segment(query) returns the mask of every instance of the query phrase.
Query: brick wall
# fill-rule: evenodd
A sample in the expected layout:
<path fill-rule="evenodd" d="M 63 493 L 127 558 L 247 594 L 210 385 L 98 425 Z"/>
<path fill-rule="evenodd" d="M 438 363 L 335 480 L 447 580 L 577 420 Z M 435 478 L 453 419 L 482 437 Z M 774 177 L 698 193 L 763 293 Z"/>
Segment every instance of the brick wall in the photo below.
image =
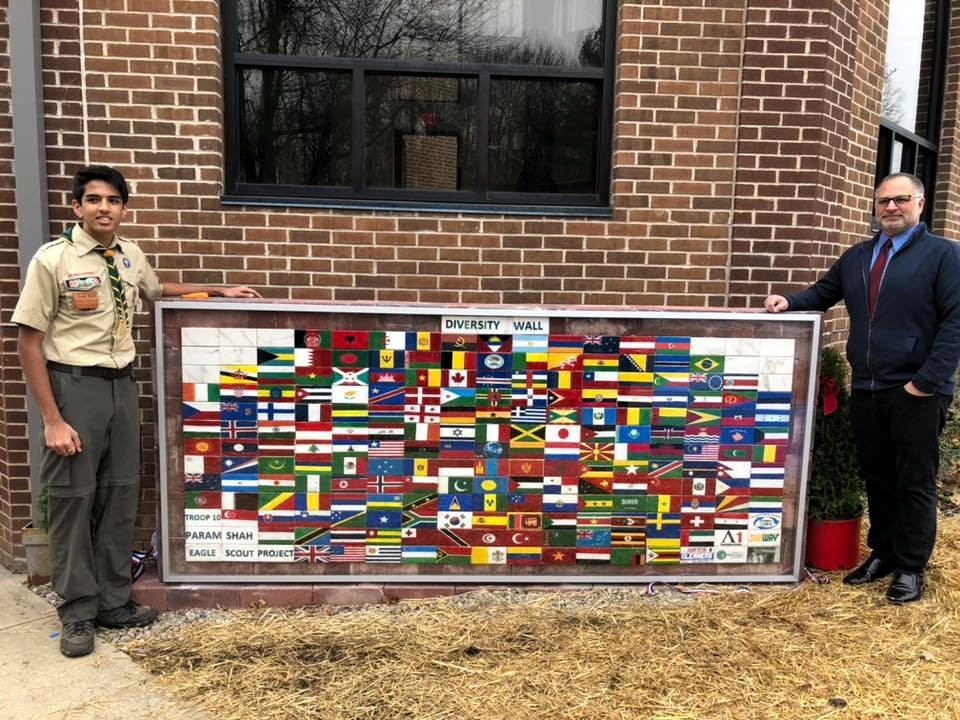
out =
<path fill-rule="evenodd" d="M 869 225 L 869 198 L 872 189 L 880 98 L 885 27 L 878 2 L 863 0 L 858 4 L 826 1 L 807 3 L 797 2 L 787 9 L 779 1 L 751 2 L 747 23 L 734 228 L 731 293 L 733 304 L 757 307 L 768 282 L 780 292 L 796 290 L 816 280 L 845 248 L 863 237 Z M 842 310 L 833 310 L 828 317 L 827 333 L 838 333 L 848 324 Z"/>
<path fill-rule="evenodd" d="M 714 2 L 664 3 L 660 5 L 633 3 L 622 4 L 614 135 L 613 186 L 614 223 L 590 225 L 591 233 L 606 234 L 610 242 L 606 259 L 609 274 L 603 286 L 624 291 L 623 301 L 629 304 L 719 306 L 726 305 L 735 160 L 740 63 L 744 14 L 740 0 Z M 614 246 L 620 232 L 626 236 L 622 246 Z"/>
<path fill-rule="evenodd" d="M 757 307 L 770 290 L 790 290 L 815 278 L 867 225 L 883 52 L 882 0 L 863 0 L 853 8 L 838 0 L 688 0 L 620 1 L 611 189 L 613 212 L 609 219 L 286 209 L 222 206 L 222 93 L 219 4 L 213 0 L 84 0 L 82 37 L 77 0 L 41 0 L 52 235 L 69 219 L 69 176 L 85 161 L 115 164 L 130 179 L 134 192 L 124 231 L 139 241 L 163 278 L 187 282 L 252 284 L 272 298 L 394 302 L 474 302 Z M 146 458 L 154 457 L 154 416 L 149 371 L 150 333 L 146 316 L 140 319 L 138 341 Z M 144 544 L 156 522 L 152 462 L 145 469 L 138 543 Z M 19 376 L 6 324 L 2 357 L 7 376 Z M 0 476 L 0 514 L 4 497 L 26 472 L 23 467 Z M 17 380 L 3 408 L 22 413 L 22 387 Z M 0 291 L 7 314 L 15 295 L 12 276 Z M 843 328 L 839 315 L 830 328 Z"/>
<path fill-rule="evenodd" d="M 960 110 L 960 8 L 955 5 L 951 12 L 949 35 L 949 43 L 944 102 L 944 110 L 939 152 L 938 183 L 935 198 L 936 206 L 938 211 L 935 220 L 935 231 L 949 238 L 960 239 L 960 118 L 958 114 Z"/>
<path fill-rule="evenodd" d="M 458 138 L 454 136 L 437 136 L 403 135 L 404 181 L 402 187 L 412 189 L 426 189 L 457 190 L 457 176 Z"/>

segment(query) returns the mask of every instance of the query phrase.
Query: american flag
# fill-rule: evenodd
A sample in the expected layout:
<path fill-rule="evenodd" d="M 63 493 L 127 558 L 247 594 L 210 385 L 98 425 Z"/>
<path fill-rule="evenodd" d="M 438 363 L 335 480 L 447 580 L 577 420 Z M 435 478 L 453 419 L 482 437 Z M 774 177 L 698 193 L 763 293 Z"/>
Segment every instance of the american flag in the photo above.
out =
<path fill-rule="evenodd" d="M 337 543 L 330 546 L 330 552 L 329 561 L 335 563 L 345 563 L 358 562 L 363 563 L 366 559 L 366 545 L 362 541 L 358 543 L 342 544 Z"/>

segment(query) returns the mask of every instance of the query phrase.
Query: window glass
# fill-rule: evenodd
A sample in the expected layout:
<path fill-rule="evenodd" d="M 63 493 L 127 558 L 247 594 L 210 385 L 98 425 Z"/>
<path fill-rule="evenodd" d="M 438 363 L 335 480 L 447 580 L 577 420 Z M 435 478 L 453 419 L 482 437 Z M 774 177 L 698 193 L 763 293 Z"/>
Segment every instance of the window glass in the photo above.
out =
<path fill-rule="evenodd" d="M 881 116 L 909 131 L 926 136 L 926 102 L 930 79 L 930 67 L 934 18 L 935 0 L 890 0 L 888 15 L 888 37 L 885 64 Z"/>
<path fill-rule="evenodd" d="M 472 62 L 574 66 L 601 66 L 602 57 L 601 35 L 603 0 L 366 0 L 362 2 L 316 2 L 312 0 L 239 0 L 237 14 L 237 50 L 241 53 L 318 56 L 322 57 L 418 59 L 439 62 Z"/>
<path fill-rule="evenodd" d="M 226 147 L 224 195 L 233 200 L 256 196 L 371 206 L 381 203 L 511 205 L 603 208 L 608 205 L 613 85 L 612 49 L 602 43 L 617 15 L 614 0 L 222 0 Z"/>
<path fill-rule="evenodd" d="M 491 190 L 544 193 L 592 193 L 597 191 L 597 161 L 601 87 L 599 83 L 587 82 L 522 79 L 496 79 L 491 81 L 489 159 L 489 185 Z"/>
<path fill-rule="evenodd" d="M 239 71 L 239 147 L 238 178 L 240 182 L 291 185 L 345 186 L 351 183 L 351 75 L 347 73 L 299 70 L 282 68 L 247 68 Z"/>
<path fill-rule="evenodd" d="M 476 181 L 477 81 L 471 78 L 371 74 L 366 77 L 366 161 L 367 185 L 371 187 L 453 191 L 475 189 Z"/>

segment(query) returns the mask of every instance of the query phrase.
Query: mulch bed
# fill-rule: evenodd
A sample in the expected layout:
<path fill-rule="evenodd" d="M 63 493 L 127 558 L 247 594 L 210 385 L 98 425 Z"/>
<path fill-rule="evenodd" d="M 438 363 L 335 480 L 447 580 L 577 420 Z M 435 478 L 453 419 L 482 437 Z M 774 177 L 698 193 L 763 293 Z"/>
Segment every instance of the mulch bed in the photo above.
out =
<path fill-rule="evenodd" d="M 884 601 L 885 581 L 860 590 L 841 585 L 839 573 L 794 586 L 709 587 L 705 594 L 647 597 L 638 590 L 589 590 L 573 593 L 478 592 L 450 598 L 367 607 L 345 612 L 322 607 L 297 610 L 250 609 L 178 628 L 177 634 L 139 639 L 124 648 L 178 698 L 192 700 L 216 717 L 232 720 L 328 719 L 333 720 L 515 720 L 760 719 L 857 718 L 960 718 L 960 515 L 942 516 L 938 543 L 923 601 L 899 608 Z"/>

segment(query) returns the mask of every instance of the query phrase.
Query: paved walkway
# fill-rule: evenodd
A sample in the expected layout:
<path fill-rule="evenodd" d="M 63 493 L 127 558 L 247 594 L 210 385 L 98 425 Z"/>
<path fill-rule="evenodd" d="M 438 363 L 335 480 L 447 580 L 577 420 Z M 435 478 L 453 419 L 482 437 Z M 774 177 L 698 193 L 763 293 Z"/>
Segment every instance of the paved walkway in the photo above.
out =
<path fill-rule="evenodd" d="M 25 575 L 15 575 L 0 566 L 0 709 L 0 718 L 16 718 L 20 720 L 129 720 L 135 718 L 200 720 L 210 717 L 192 706 L 171 701 L 152 688 L 150 677 L 126 655 L 97 637 L 94 653 L 83 658 L 67 659 L 59 653 L 60 624 L 55 610 L 24 585 Z"/>

